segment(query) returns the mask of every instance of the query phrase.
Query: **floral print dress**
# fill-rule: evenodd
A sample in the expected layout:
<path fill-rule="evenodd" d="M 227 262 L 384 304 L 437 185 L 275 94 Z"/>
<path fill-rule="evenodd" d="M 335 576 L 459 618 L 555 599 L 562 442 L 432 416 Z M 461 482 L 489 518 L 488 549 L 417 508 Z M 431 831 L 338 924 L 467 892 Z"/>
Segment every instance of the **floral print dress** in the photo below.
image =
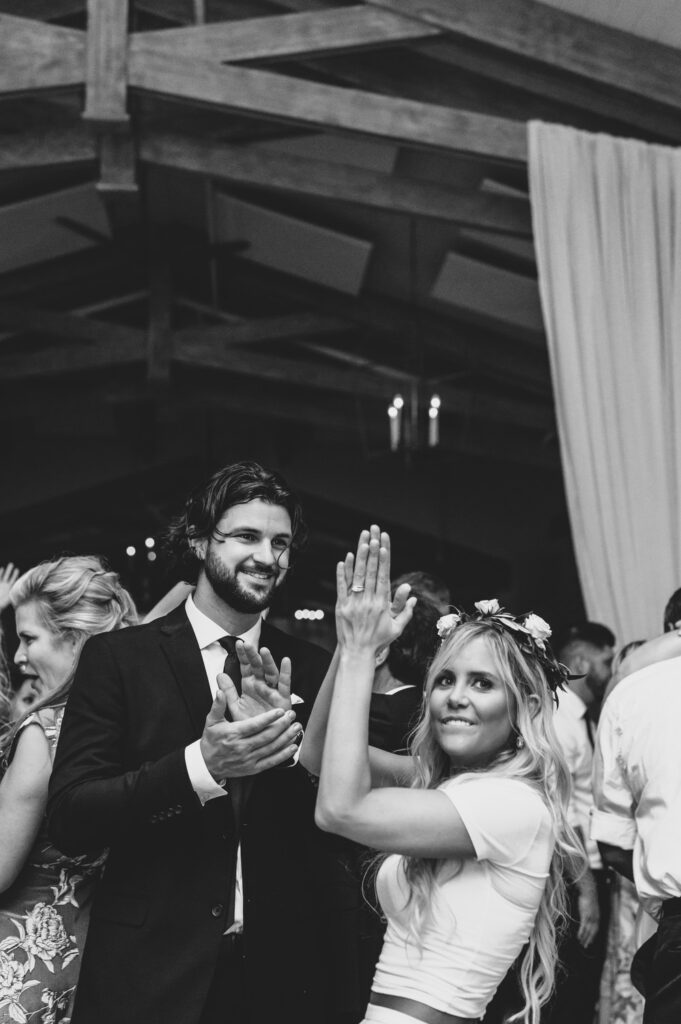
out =
<path fill-rule="evenodd" d="M 72 857 L 63 856 L 50 842 L 44 821 L 26 864 L 11 887 L 0 895 L 0 1024 L 69 1024 L 94 888 L 102 872 L 105 855 Z M 21 728 L 35 722 L 42 727 L 54 752 L 63 715 L 63 706 L 46 708 L 29 717 Z M 0 771 L 4 774 L 14 751 L 15 744 L 3 756 Z"/>

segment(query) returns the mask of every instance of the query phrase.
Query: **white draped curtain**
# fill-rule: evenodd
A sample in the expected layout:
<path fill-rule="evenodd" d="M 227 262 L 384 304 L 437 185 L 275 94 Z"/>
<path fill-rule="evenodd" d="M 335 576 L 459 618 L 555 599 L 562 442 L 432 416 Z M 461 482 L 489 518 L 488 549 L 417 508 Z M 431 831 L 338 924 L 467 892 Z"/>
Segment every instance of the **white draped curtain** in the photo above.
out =
<path fill-rule="evenodd" d="M 681 582 L 681 150 L 582 132 L 562 126 L 531 122 L 529 126 L 530 192 L 542 307 L 547 335 L 564 476 L 575 551 L 588 617 L 612 626 L 619 644 L 660 633 L 664 603 Z"/>

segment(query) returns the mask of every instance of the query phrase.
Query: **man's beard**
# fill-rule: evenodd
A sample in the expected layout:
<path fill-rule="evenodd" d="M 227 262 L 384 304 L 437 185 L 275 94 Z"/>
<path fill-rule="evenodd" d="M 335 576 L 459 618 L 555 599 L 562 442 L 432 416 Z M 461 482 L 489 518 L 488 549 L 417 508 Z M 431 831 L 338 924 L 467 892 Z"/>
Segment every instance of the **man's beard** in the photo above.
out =
<path fill-rule="evenodd" d="M 203 565 L 204 573 L 213 590 L 222 601 L 235 611 L 245 613 L 261 612 L 269 606 L 276 591 L 283 582 L 284 575 L 275 570 L 271 578 L 269 588 L 259 596 L 248 591 L 240 585 L 237 578 L 240 566 L 235 574 L 225 568 L 218 560 L 209 547 Z"/>

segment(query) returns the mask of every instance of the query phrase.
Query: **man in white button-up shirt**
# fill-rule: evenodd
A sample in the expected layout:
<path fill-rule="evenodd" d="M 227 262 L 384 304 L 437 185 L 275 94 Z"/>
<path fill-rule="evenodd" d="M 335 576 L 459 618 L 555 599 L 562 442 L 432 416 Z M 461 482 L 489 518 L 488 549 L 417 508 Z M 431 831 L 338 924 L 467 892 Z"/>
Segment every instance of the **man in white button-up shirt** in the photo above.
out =
<path fill-rule="evenodd" d="M 279 1018 L 317 1024 L 322 1017 L 323 956 L 329 912 L 322 838 L 313 823 L 314 792 L 306 772 L 295 763 L 296 744 L 330 660 L 326 651 L 277 630 L 262 619 L 303 538 L 300 505 L 283 480 L 254 463 L 240 463 L 223 469 L 190 498 L 168 537 L 185 578 L 196 581 L 196 588 L 183 605 L 164 618 L 124 631 L 123 643 L 87 644 L 81 657 L 54 766 L 48 821 L 57 846 L 74 853 L 108 846 L 109 862 L 94 903 L 72 1024 L 255 1024 Z M 237 638 L 270 650 L 264 657 L 273 684 L 261 701 L 254 699 L 251 670 L 243 660 L 243 697 L 237 695 L 238 674 L 231 650 Z M 290 704 L 287 658 L 291 660 L 297 722 Z M 233 681 L 221 674 L 227 658 L 223 643 L 230 651 Z M 283 668 L 281 687 L 275 665 Z"/>
<path fill-rule="evenodd" d="M 680 748 L 681 698 L 681 656 L 649 665 L 622 679 L 605 702 L 598 730 L 594 771 L 595 808 L 591 833 L 617 870 L 633 879 L 643 908 L 660 921 L 658 931 L 636 954 L 631 976 L 646 998 L 644 1024 L 677 1024 L 681 1018 L 681 761 Z"/>

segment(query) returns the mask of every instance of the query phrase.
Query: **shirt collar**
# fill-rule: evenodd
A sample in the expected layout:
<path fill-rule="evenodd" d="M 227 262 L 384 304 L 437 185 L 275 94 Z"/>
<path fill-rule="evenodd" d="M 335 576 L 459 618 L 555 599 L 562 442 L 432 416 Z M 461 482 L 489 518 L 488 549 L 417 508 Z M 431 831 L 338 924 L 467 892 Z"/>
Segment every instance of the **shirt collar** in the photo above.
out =
<path fill-rule="evenodd" d="M 560 707 L 565 709 L 566 712 L 576 719 L 584 718 L 588 710 L 585 702 L 572 690 L 568 688 L 560 692 L 559 697 Z"/>
<path fill-rule="evenodd" d="M 192 594 L 188 594 L 185 604 L 185 610 L 201 650 L 216 642 L 227 635 L 223 627 L 216 623 L 196 607 Z M 259 643 L 262 621 L 260 617 L 255 625 L 245 632 L 237 635 L 257 648 Z"/>

